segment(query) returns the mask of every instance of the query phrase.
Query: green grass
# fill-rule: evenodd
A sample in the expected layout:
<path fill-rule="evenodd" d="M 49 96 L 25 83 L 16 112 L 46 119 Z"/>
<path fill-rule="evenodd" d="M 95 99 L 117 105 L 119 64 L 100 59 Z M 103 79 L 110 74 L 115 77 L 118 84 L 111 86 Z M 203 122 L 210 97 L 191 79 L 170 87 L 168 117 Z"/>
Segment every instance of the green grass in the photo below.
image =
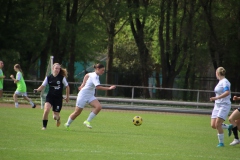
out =
<path fill-rule="evenodd" d="M 49 121 L 47 130 L 41 131 L 42 121 L 42 116 L 43 110 L 38 108 L 34 109 L 28 108 L 17 108 L 0 107 L 0 120 L 1 124 L 0 137 L 0 160 L 31 160 L 56 159 L 60 160 L 77 159 L 90 160 L 94 159 L 99 160 L 154 160 L 170 160 L 174 159 L 179 160 L 201 160 L 206 159 L 231 160 L 235 160 L 239 159 L 239 155 L 240 145 L 234 146 L 229 146 L 229 143 L 234 139 L 227 136 L 227 131 L 225 131 L 225 147 L 221 148 L 216 147 L 218 142 L 216 130 L 211 129 L 210 124 L 210 116 L 198 115 L 174 114 L 143 112 L 134 112 L 116 111 L 102 110 L 100 113 L 92 122 L 93 129 L 86 128 L 82 123 L 87 117 L 90 111 L 89 109 L 85 109 L 82 113 L 72 124 L 68 132 L 63 125 L 74 108 L 61 110 L 62 124 L 58 129 L 55 125 L 55 121 L 52 118 L 52 112 L 49 116 Z M 138 127 L 132 124 L 132 119 L 135 115 L 140 115 L 143 119 L 143 125 Z"/>

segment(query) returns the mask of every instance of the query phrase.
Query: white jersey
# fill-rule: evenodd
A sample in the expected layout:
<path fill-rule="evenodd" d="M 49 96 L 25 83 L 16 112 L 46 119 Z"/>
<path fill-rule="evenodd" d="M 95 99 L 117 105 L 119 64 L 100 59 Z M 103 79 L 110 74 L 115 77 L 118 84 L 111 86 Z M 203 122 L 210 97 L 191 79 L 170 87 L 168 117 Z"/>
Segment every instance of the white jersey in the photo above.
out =
<path fill-rule="evenodd" d="M 231 85 L 229 81 L 225 78 L 223 78 L 223 79 L 219 81 L 219 82 L 216 86 L 214 90 L 214 91 L 216 95 L 216 97 L 222 94 L 226 91 L 229 91 L 230 93 L 230 87 Z M 231 99 L 231 92 L 229 95 L 223 98 L 215 100 L 215 103 L 222 103 L 231 104 L 230 97 Z"/>
<path fill-rule="evenodd" d="M 87 74 L 89 75 L 89 76 L 87 80 L 85 85 L 84 86 L 80 91 L 79 94 L 89 94 L 94 95 L 95 93 L 96 86 L 100 85 L 99 77 L 100 76 L 95 73 L 97 72 L 92 72 Z"/>

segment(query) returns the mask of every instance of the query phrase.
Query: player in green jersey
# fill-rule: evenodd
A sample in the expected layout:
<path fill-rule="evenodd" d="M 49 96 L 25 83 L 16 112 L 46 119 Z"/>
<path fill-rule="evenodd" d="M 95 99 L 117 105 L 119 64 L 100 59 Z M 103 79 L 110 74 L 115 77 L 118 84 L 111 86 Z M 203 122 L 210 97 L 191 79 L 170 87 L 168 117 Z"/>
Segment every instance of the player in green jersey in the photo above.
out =
<path fill-rule="evenodd" d="M 19 64 L 15 64 L 14 66 L 14 70 L 17 72 L 16 77 L 15 79 L 13 75 L 10 76 L 14 82 L 15 84 L 16 82 L 17 88 L 13 96 L 14 101 L 15 103 L 15 107 L 18 108 L 18 96 L 23 96 L 23 98 L 29 102 L 31 104 L 32 108 L 35 108 L 36 106 L 27 95 L 27 90 L 25 82 L 23 76 L 22 70 Z"/>
<path fill-rule="evenodd" d="M 4 65 L 3 61 L 0 61 L 0 98 L 2 98 L 3 90 L 3 81 L 5 77 L 3 73 L 2 69 L 4 66 Z"/>

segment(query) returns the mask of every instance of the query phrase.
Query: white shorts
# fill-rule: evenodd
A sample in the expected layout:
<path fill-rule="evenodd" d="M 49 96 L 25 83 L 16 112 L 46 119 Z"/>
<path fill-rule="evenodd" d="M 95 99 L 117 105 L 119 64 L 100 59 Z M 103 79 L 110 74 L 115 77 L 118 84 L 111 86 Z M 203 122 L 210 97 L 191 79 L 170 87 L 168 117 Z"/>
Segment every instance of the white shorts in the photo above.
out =
<path fill-rule="evenodd" d="M 27 92 L 25 92 L 15 91 L 15 94 L 19 96 L 22 96 L 27 97 Z"/>
<path fill-rule="evenodd" d="M 227 117 L 229 113 L 231 108 L 231 104 L 215 103 L 214 105 L 214 109 L 213 109 L 211 117 L 212 119 L 216 118 L 220 118 L 224 120 L 226 120 Z"/>
<path fill-rule="evenodd" d="M 76 102 L 76 106 L 80 108 L 84 108 L 86 104 L 91 102 L 96 99 L 97 99 L 95 96 L 91 95 L 82 94 L 78 94 L 77 101 Z"/>

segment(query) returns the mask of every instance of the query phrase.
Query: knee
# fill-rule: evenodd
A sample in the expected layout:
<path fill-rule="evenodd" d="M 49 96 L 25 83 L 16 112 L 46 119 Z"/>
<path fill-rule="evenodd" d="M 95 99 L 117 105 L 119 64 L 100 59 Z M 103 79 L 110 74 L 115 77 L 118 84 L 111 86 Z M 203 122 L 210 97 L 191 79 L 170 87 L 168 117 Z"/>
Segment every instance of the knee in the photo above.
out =
<path fill-rule="evenodd" d="M 216 129 L 216 126 L 215 125 L 211 125 L 212 129 Z"/>
<path fill-rule="evenodd" d="M 233 123 L 234 121 L 235 120 L 231 117 L 228 118 L 230 119 L 228 119 L 230 123 Z"/>
<path fill-rule="evenodd" d="M 100 111 L 102 108 L 102 106 L 100 105 L 97 107 Z"/>

